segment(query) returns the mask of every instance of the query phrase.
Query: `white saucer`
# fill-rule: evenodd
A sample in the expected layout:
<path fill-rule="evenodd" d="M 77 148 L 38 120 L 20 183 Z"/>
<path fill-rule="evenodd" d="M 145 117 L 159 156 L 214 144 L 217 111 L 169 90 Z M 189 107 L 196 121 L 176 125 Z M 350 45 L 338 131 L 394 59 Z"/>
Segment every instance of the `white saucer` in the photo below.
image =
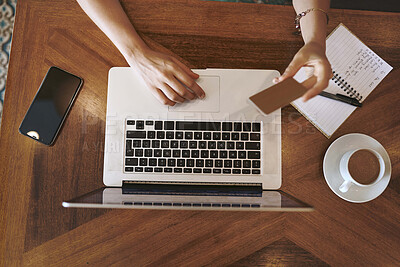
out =
<path fill-rule="evenodd" d="M 341 198 L 350 202 L 359 203 L 367 202 L 376 198 L 385 190 L 389 183 L 391 175 L 391 164 L 389 156 L 384 147 L 377 141 L 373 138 L 364 134 L 354 133 L 345 135 L 335 140 L 326 151 L 323 163 L 323 170 L 326 182 L 333 192 Z M 383 178 L 375 185 L 368 187 L 360 187 L 353 184 L 345 194 L 339 190 L 340 185 L 344 182 L 339 170 L 339 162 L 344 153 L 355 148 L 368 148 L 373 149 L 379 153 L 382 156 L 385 163 L 385 172 Z"/>

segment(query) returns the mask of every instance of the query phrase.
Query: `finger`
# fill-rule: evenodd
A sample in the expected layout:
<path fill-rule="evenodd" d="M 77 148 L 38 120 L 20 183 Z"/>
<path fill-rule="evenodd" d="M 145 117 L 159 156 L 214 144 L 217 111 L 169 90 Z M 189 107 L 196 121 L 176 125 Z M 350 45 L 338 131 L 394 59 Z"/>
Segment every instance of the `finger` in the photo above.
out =
<path fill-rule="evenodd" d="M 288 66 L 285 71 L 278 79 L 279 83 L 280 82 L 290 77 L 294 76 L 297 72 L 303 65 L 304 63 L 301 57 L 300 57 L 296 55 L 295 56 L 291 62 Z"/>
<path fill-rule="evenodd" d="M 315 67 L 315 74 L 317 78 L 317 82 L 303 95 L 303 101 L 307 101 L 313 97 L 317 95 L 329 85 L 329 81 L 332 76 L 332 72 L 329 64 L 317 64 Z"/>
<path fill-rule="evenodd" d="M 167 98 L 170 100 L 177 103 L 182 103 L 186 100 L 184 98 L 179 95 L 178 94 L 176 91 L 171 88 L 168 84 L 164 83 L 158 88 L 167 96 Z"/>
<path fill-rule="evenodd" d="M 167 80 L 168 85 L 177 93 L 182 97 L 188 100 L 193 100 L 195 97 L 195 95 L 189 90 L 180 82 L 173 76 Z"/>
<path fill-rule="evenodd" d="M 160 89 L 153 87 L 150 91 L 155 97 L 155 98 L 163 104 L 165 105 L 174 106 L 176 103 L 170 100 Z"/>
<path fill-rule="evenodd" d="M 178 58 L 172 57 L 171 57 L 174 62 L 184 71 L 191 77 L 194 79 L 200 78 L 199 77 L 199 75 L 195 73 L 188 67 L 177 59 Z"/>
<path fill-rule="evenodd" d="M 203 89 L 189 76 L 184 72 L 180 70 L 177 70 L 175 74 L 174 74 L 176 78 L 186 86 L 192 91 L 200 98 L 204 98 L 205 97 L 205 93 Z"/>

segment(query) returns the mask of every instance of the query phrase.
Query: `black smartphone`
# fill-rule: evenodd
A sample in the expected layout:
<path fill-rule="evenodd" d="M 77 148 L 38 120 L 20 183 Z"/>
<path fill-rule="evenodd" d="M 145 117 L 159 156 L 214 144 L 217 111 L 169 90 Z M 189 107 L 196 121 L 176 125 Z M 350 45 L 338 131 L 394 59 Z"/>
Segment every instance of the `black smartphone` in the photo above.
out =
<path fill-rule="evenodd" d="M 52 145 L 64 121 L 83 82 L 81 78 L 57 67 L 54 66 L 50 67 L 37 92 L 34 99 L 27 112 L 19 128 L 20 133 L 48 146 Z"/>

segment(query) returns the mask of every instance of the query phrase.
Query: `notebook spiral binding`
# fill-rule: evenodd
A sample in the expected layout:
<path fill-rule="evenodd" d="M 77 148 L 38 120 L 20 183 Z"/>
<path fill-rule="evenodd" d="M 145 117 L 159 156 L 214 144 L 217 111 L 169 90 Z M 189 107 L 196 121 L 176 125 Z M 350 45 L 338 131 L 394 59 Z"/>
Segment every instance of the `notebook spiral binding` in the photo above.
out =
<path fill-rule="evenodd" d="M 333 77 L 330 79 L 333 81 L 350 97 L 357 99 L 359 101 L 363 100 L 362 99 L 362 96 L 349 84 L 340 76 L 337 72 L 333 71 Z"/>

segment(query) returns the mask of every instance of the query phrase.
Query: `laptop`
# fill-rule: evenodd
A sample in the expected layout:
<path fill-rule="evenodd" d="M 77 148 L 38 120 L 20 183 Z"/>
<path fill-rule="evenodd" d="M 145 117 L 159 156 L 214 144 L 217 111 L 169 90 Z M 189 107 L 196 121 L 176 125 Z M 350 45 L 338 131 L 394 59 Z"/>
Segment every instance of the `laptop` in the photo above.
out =
<path fill-rule="evenodd" d="M 281 168 L 281 111 L 278 110 L 266 116 L 262 115 L 249 105 L 247 101 L 250 96 L 272 85 L 273 78 L 281 75 L 275 70 L 207 69 L 193 70 L 201 77 L 196 81 L 206 93 L 206 97 L 171 106 L 162 105 L 145 87 L 141 78 L 130 67 L 113 67 L 109 72 L 104 160 L 103 182 L 105 187 L 69 201 L 63 202 L 63 207 L 162 209 L 180 209 L 276 211 L 312 211 L 312 207 L 279 190 L 282 181 Z"/>

